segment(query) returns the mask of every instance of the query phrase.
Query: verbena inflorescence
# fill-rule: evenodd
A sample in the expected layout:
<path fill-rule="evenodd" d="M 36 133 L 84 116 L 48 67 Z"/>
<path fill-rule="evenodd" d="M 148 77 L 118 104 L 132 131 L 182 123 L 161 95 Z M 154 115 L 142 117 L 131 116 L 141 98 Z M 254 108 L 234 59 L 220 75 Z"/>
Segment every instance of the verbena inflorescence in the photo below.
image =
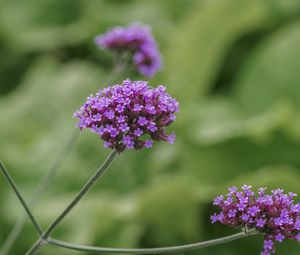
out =
<path fill-rule="evenodd" d="M 155 40 L 152 35 L 150 28 L 146 26 L 137 23 L 127 26 L 129 27 L 116 27 L 109 31 L 103 35 L 97 36 L 95 39 L 96 44 L 102 48 L 116 51 L 120 53 L 127 51 L 132 54 L 132 60 L 135 65 L 140 73 L 146 76 L 152 77 L 157 71 L 161 69 L 162 65 L 161 57 Z"/>
<path fill-rule="evenodd" d="M 88 97 L 86 103 L 73 115 L 79 119 L 78 125 L 80 129 L 89 128 L 92 132 L 96 133 L 105 141 L 104 145 L 117 150 L 119 153 L 127 149 L 140 149 L 152 147 L 152 141 L 166 141 L 173 143 L 175 139 L 175 133 L 167 135 L 165 127 L 172 123 L 176 118 L 175 113 L 178 112 L 178 102 L 167 93 L 165 87 L 160 85 L 156 88 L 150 87 L 146 81 L 132 81 L 128 79 L 121 84 L 99 90 L 96 96 L 92 96 Z"/>
<path fill-rule="evenodd" d="M 300 203 L 296 203 L 294 199 L 297 195 L 291 192 L 285 194 L 282 189 L 278 189 L 272 190 L 270 195 L 265 193 L 266 188 L 259 188 L 257 194 L 252 191 L 251 186 L 243 185 L 241 192 L 235 187 L 229 188 L 229 193 L 223 197 L 223 195 L 216 197 L 213 204 L 221 208 L 221 212 L 218 214 L 214 213 L 211 217 L 212 223 L 217 222 L 234 227 L 241 226 L 248 228 L 255 228 L 264 235 L 264 249 L 260 255 L 269 255 L 275 252 L 274 241 L 281 242 L 285 239 L 295 239 L 300 242 Z"/>

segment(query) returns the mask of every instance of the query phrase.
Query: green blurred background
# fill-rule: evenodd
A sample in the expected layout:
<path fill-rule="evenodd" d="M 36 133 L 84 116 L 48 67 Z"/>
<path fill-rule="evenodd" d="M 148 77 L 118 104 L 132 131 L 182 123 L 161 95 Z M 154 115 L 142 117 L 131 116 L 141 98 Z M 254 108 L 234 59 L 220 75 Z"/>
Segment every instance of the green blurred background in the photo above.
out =
<path fill-rule="evenodd" d="M 300 194 L 300 0 L 118 0 L 0 0 L 0 155 L 28 201 L 43 173 L 47 171 L 73 129 L 76 121 L 71 117 L 88 95 L 101 88 L 112 67 L 111 55 L 98 49 L 93 42 L 93 37 L 116 25 L 126 25 L 135 21 L 151 25 L 164 59 L 165 69 L 151 80 L 150 85 L 166 84 L 170 93 L 180 101 L 181 110 L 173 127 L 178 137 L 175 144 L 155 144 L 153 149 L 139 152 L 129 151 L 122 154 L 113 164 L 110 170 L 58 228 L 53 236 L 68 241 L 85 244 L 118 247 L 148 247 L 176 245 L 214 238 L 237 231 L 217 224 L 210 224 L 209 216 L 216 209 L 212 207 L 212 200 L 216 195 L 226 192 L 227 187 L 246 183 L 255 186 L 280 187 Z M 109 153 L 94 134 L 84 131 L 63 165 L 60 172 L 34 212 L 44 228 L 58 214 Z M 0 246 L 16 220 L 23 212 L 13 193 L 1 175 L 0 182 Z M 185 254 L 258 255 L 262 247 L 261 236 Z M 23 254 L 37 238 L 35 231 L 28 221 L 11 254 Z M 278 246 L 277 254 L 299 255 L 300 245 L 293 241 L 288 241 Z M 38 254 L 78 254 L 58 248 L 47 246 Z M 133 79 L 144 79 L 136 74 L 126 72 L 118 80 L 129 77 Z"/>

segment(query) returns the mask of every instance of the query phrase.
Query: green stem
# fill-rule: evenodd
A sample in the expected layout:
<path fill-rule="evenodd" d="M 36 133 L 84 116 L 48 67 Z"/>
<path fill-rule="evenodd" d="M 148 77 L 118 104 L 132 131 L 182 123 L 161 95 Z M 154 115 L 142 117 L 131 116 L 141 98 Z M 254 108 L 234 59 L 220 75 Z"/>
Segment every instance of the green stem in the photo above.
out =
<path fill-rule="evenodd" d="M 29 203 L 29 207 L 32 208 L 38 203 L 50 184 L 51 184 L 55 176 L 59 170 L 64 160 L 67 156 L 71 150 L 78 139 L 78 130 L 74 128 L 72 133 L 62 150 L 58 155 L 54 162 L 50 168 L 45 174 L 39 183 L 37 187 L 34 192 L 33 196 Z M 26 218 L 22 215 L 18 220 L 9 234 L 0 250 L 0 255 L 4 255 L 8 254 L 8 253 L 20 234 L 23 228 L 26 221 Z"/>
<path fill-rule="evenodd" d="M 130 56 L 127 56 L 129 55 L 125 53 L 123 54 L 117 54 L 114 59 L 114 66 L 111 72 L 108 76 L 103 83 L 109 85 L 110 85 L 110 83 L 114 82 L 125 69 L 128 65 L 130 60 Z"/>
<path fill-rule="evenodd" d="M 43 232 L 39 224 L 33 215 L 29 207 L 19 191 L 18 188 L 10 175 L 2 162 L 0 160 L 0 168 L 6 179 L 18 198 L 20 202 L 24 208 L 27 214 L 37 231 L 40 236 Z"/>
<path fill-rule="evenodd" d="M 84 196 L 96 182 L 106 171 L 110 165 L 117 154 L 117 151 L 113 150 L 106 160 L 95 173 L 89 180 L 82 188 L 72 201 L 69 204 L 62 212 L 50 225 L 46 230 L 46 231 L 42 233 L 39 239 L 31 248 L 26 254 L 26 255 L 30 255 L 34 254 L 45 244 L 46 244 L 49 237 L 53 231 L 67 215 Z"/>
<path fill-rule="evenodd" d="M 191 244 L 176 246 L 169 247 L 151 248 L 132 249 L 122 248 L 110 248 L 90 246 L 73 244 L 55 239 L 48 239 L 48 243 L 53 245 L 68 249 L 85 252 L 96 253 L 101 254 L 116 253 L 123 254 L 121 253 L 138 254 L 167 254 L 184 252 L 194 250 L 205 248 L 210 246 L 214 246 L 225 243 L 233 241 L 239 239 L 258 234 L 257 230 L 254 229 L 247 232 L 244 231 L 239 233 L 211 240 Z"/>
<path fill-rule="evenodd" d="M 29 205 L 32 209 L 38 203 L 50 184 L 51 184 L 55 176 L 60 169 L 64 160 L 72 149 L 79 137 L 77 127 L 71 134 L 71 135 L 67 142 L 60 153 L 59 153 L 54 162 L 50 168 L 45 174 L 39 183 L 36 189 L 32 198 L 29 203 Z M 23 228 L 26 221 L 26 217 L 22 216 L 17 221 L 8 235 L 3 245 L 0 250 L 0 255 L 7 255 L 10 250 L 20 234 Z M 128 59 L 124 59 L 120 56 L 116 62 L 115 61 L 114 67 L 108 76 L 103 83 L 103 84 L 114 82 L 123 71 L 124 71 L 128 64 Z"/>

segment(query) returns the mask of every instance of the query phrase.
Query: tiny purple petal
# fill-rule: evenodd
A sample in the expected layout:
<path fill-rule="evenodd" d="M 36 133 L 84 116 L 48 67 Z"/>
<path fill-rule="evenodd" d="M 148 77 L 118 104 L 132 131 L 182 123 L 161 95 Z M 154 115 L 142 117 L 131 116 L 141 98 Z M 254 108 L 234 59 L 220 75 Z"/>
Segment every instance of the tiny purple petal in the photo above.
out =
<path fill-rule="evenodd" d="M 172 132 L 168 137 L 167 139 L 170 144 L 174 144 L 175 140 L 176 140 L 176 136 L 174 132 Z"/>
<path fill-rule="evenodd" d="M 145 143 L 144 147 L 147 148 L 151 148 L 153 144 L 152 140 L 146 140 Z"/>

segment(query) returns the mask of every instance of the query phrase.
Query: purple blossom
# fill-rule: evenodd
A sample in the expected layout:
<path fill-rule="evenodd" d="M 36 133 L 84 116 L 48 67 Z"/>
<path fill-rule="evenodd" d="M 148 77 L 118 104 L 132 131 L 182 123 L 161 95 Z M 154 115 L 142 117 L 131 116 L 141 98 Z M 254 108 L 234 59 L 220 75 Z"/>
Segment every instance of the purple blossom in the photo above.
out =
<path fill-rule="evenodd" d="M 112 125 L 107 124 L 105 129 L 106 130 L 104 131 L 109 133 L 114 129 Z"/>
<path fill-rule="evenodd" d="M 239 198 L 239 202 L 244 204 L 248 203 L 249 199 L 249 198 L 244 196 L 240 196 Z M 241 194 L 243 194 L 242 192 Z"/>
<path fill-rule="evenodd" d="M 149 104 L 145 106 L 145 109 L 151 114 L 155 114 L 156 113 L 155 108 L 153 105 L 149 105 Z"/>
<path fill-rule="evenodd" d="M 266 220 L 262 219 L 257 219 L 256 222 L 256 227 L 261 228 L 263 228 L 265 226 Z"/>
<path fill-rule="evenodd" d="M 104 111 L 104 116 L 110 120 L 114 119 L 115 114 L 114 111 L 110 110 L 105 112 Z"/>
<path fill-rule="evenodd" d="M 120 123 L 126 122 L 125 121 L 125 116 L 121 115 L 117 117 L 117 122 Z"/>
<path fill-rule="evenodd" d="M 233 198 L 229 196 L 228 196 L 226 200 L 224 202 L 225 205 L 229 205 L 233 202 Z"/>
<path fill-rule="evenodd" d="M 123 132 L 124 133 L 130 129 L 127 123 L 121 123 L 123 124 L 119 125 L 119 130 Z"/>
<path fill-rule="evenodd" d="M 274 220 L 274 224 L 277 226 L 282 226 L 284 222 L 283 221 L 282 219 L 278 217 L 279 218 L 275 218 Z"/>
<path fill-rule="evenodd" d="M 229 210 L 228 215 L 229 218 L 234 218 L 236 215 L 236 210 L 235 209 L 231 210 L 233 209 Z"/>
<path fill-rule="evenodd" d="M 248 214 L 251 216 L 256 216 L 256 215 L 259 211 L 259 210 L 258 206 L 253 206 L 248 209 Z"/>
<path fill-rule="evenodd" d="M 211 222 L 214 223 L 218 221 L 219 219 L 219 214 L 218 216 L 215 212 L 211 217 Z"/>
<path fill-rule="evenodd" d="M 81 130 L 87 128 L 98 134 L 105 143 L 105 147 L 116 149 L 119 153 L 126 149 L 136 149 L 151 148 L 154 141 L 166 141 L 173 143 L 176 135 L 172 132 L 169 136 L 166 132 L 166 127 L 174 121 L 174 114 L 179 110 L 177 101 L 170 96 L 166 91 L 165 87 L 161 86 L 154 88 L 150 87 L 145 81 L 136 81 L 126 80 L 120 85 L 116 85 L 98 91 L 95 97 L 89 96 L 86 103 L 73 115 L 79 120 L 77 125 Z M 168 109 L 166 112 L 160 109 Z M 149 137 L 146 141 L 145 137 Z"/>
<path fill-rule="evenodd" d="M 218 196 L 214 199 L 214 200 L 213 204 L 216 205 L 220 206 L 224 201 L 224 196 L 222 195 Z"/>
<path fill-rule="evenodd" d="M 174 132 L 173 132 L 167 137 L 167 141 L 171 144 L 173 144 L 175 142 L 176 136 Z"/>
<path fill-rule="evenodd" d="M 242 214 L 241 219 L 243 220 L 241 221 L 247 222 L 249 220 L 250 216 L 247 214 Z"/>
<path fill-rule="evenodd" d="M 134 143 L 131 137 L 126 135 L 126 136 L 123 137 L 123 141 L 122 139 L 124 145 L 129 149 L 133 149 L 134 147 Z"/>
<path fill-rule="evenodd" d="M 139 128 L 135 130 L 134 133 L 135 136 L 140 137 L 143 133 L 142 129 Z"/>
<path fill-rule="evenodd" d="M 106 132 L 106 129 L 102 126 L 99 128 L 97 133 L 101 136 Z"/>
<path fill-rule="evenodd" d="M 292 192 L 288 192 L 288 195 L 293 198 L 298 196 L 296 195 L 298 194 L 296 194 Z"/>
<path fill-rule="evenodd" d="M 262 196 L 263 196 L 267 188 L 263 187 L 262 187 L 258 189 L 258 194 Z"/>
<path fill-rule="evenodd" d="M 146 148 L 151 148 L 153 144 L 152 140 L 146 140 L 144 146 Z"/>
<path fill-rule="evenodd" d="M 94 120 L 99 121 L 101 120 L 101 115 L 99 114 L 97 114 L 93 116 Z"/>
<path fill-rule="evenodd" d="M 274 242 L 282 242 L 286 239 L 293 239 L 300 242 L 300 205 L 294 201 L 296 194 L 289 192 L 286 195 L 282 189 L 271 190 L 271 195 L 266 194 L 266 188 L 262 188 L 258 189 L 257 195 L 252 191 L 251 186 L 244 185 L 241 192 L 234 188 L 229 188 L 229 193 L 225 196 L 222 195 L 215 198 L 213 204 L 219 207 L 222 211 L 218 214 L 214 213 L 211 218 L 212 223 L 219 222 L 226 225 L 234 227 L 243 226 L 249 228 L 254 228 L 264 235 L 264 246 L 261 255 L 269 255 L 275 252 Z"/>
<path fill-rule="evenodd" d="M 153 132 L 157 131 L 158 128 L 156 126 L 154 122 L 150 122 L 147 127 L 148 130 L 152 132 Z"/>
<path fill-rule="evenodd" d="M 246 185 L 246 184 L 242 186 L 242 190 L 244 191 L 247 191 L 251 190 L 252 186 L 250 185 Z"/>
<path fill-rule="evenodd" d="M 141 116 L 141 117 L 138 118 L 138 124 L 141 126 L 143 126 L 147 124 L 148 122 L 148 120 L 146 118 Z"/>
<path fill-rule="evenodd" d="M 104 142 L 104 147 L 108 148 L 111 147 L 112 144 L 109 142 Z"/>
<path fill-rule="evenodd" d="M 93 124 L 91 128 L 91 131 L 95 133 L 98 131 L 98 126 L 95 124 Z"/>
<path fill-rule="evenodd" d="M 240 211 L 244 211 L 245 207 L 246 209 L 246 204 L 240 202 L 240 203 L 237 204 L 237 209 Z"/>
<path fill-rule="evenodd" d="M 236 186 L 233 186 L 228 189 L 230 193 L 234 193 L 238 191 L 236 190 L 238 190 Z"/>
<path fill-rule="evenodd" d="M 125 52 L 129 52 L 131 54 L 132 60 L 138 71 L 140 73 L 146 76 L 151 77 L 159 70 L 162 68 L 162 63 L 160 54 L 155 40 L 151 32 L 151 29 L 147 26 L 135 23 L 130 25 L 127 27 L 116 27 L 107 32 L 103 35 L 97 36 L 95 39 L 95 43 L 101 48 L 115 51 L 119 53 Z"/>
<path fill-rule="evenodd" d="M 144 43 L 146 44 L 142 45 L 140 50 L 136 52 L 133 59 L 135 64 L 137 65 L 137 68 L 140 73 L 148 77 L 153 77 L 156 72 L 162 68 L 161 58 L 156 45 L 152 43 Z"/>
<path fill-rule="evenodd" d="M 283 234 L 279 233 L 276 235 L 275 236 L 275 240 L 279 242 L 282 242 L 285 238 L 285 236 Z"/>
<path fill-rule="evenodd" d="M 123 105 L 120 104 L 116 106 L 116 110 L 118 113 L 122 113 L 123 112 L 125 108 L 124 105 Z"/>
<path fill-rule="evenodd" d="M 243 195 L 243 192 L 240 192 L 238 191 L 234 193 L 237 198 L 241 201 L 242 201 L 244 193 Z"/>
<path fill-rule="evenodd" d="M 142 110 L 143 108 L 143 106 L 138 104 L 135 104 L 133 110 L 134 111 L 138 112 Z"/>
<path fill-rule="evenodd" d="M 273 241 L 271 240 L 265 240 L 264 243 L 264 248 L 268 250 L 272 250 L 273 248 Z"/>
<path fill-rule="evenodd" d="M 298 219 L 297 219 L 295 224 L 294 225 L 294 229 L 296 230 L 300 230 L 300 218 Z"/>
<path fill-rule="evenodd" d="M 109 132 L 111 137 L 114 138 L 119 134 L 118 130 L 115 128 L 111 128 Z"/>

